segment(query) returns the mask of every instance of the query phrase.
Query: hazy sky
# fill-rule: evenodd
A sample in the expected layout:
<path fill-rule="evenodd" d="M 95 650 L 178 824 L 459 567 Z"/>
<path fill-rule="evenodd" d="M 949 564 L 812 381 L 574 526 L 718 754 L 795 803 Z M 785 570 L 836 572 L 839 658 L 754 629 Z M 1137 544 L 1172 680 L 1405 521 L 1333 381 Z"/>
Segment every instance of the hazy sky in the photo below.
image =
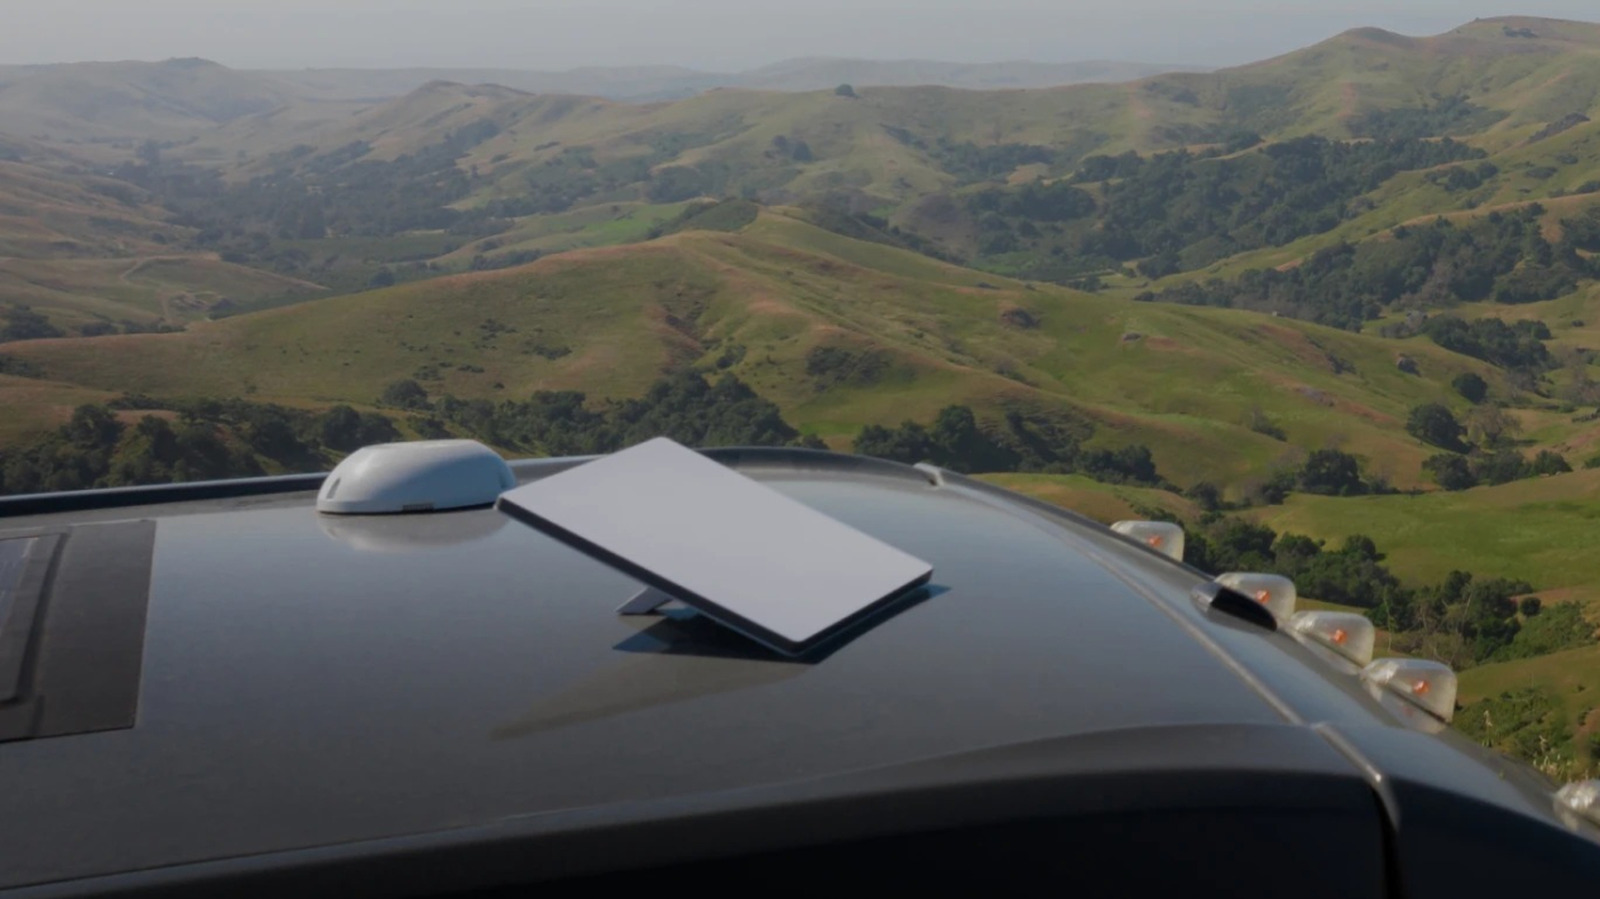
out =
<path fill-rule="evenodd" d="M 411 66 L 562 69 L 586 65 L 673 64 L 724 70 L 757 66 L 789 57 L 812 55 L 988 61 L 1027 59 L 1046 61 L 1104 58 L 1219 65 L 1253 60 L 1293 49 L 1358 25 L 1375 25 L 1410 34 L 1435 34 L 1478 16 L 1515 14 L 1598 20 L 1595 0 L 1156 0 L 569 0 L 0 0 L 0 63 L 205 57 L 236 67 Z"/>

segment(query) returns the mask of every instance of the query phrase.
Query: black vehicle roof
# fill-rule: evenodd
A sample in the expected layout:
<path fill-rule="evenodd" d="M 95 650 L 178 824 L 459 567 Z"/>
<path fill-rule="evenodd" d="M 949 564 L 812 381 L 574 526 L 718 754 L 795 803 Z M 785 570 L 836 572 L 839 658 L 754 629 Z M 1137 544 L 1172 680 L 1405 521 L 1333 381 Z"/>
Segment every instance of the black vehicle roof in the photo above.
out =
<path fill-rule="evenodd" d="M 1199 609 L 1187 596 L 1205 577 L 1079 518 L 956 476 L 810 453 L 738 451 L 717 456 L 759 481 L 935 565 L 930 591 L 816 660 L 783 660 L 701 617 L 624 618 L 614 611 L 638 589 L 628 578 L 492 509 L 385 517 L 329 517 L 314 512 L 314 479 L 271 486 L 298 492 L 186 500 L 183 490 L 125 496 L 120 503 L 172 496 L 178 501 L 0 518 L 0 537 L 120 521 L 155 521 L 136 723 L 131 728 L 1 743 L 0 889 L 375 840 L 454 832 L 513 819 L 537 819 L 555 830 L 596 810 L 835 778 L 1028 746 L 1125 740 L 1133 756 L 1201 754 L 1219 734 L 1279 734 L 1316 725 L 1365 739 L 1405 770 L 1405 747 L 1424 740 L 1449 786 L 1524 815 L 1549 817 L 1547 785 L 1464 744 L 1415 733 L 1363 692 L 1357 681 L 1285 635 Z M 1269 738 L 1284 754 L 1260 765 L 1318 771 L 1348 763 L 1325 739 Z M 517 465 L 523 482 L 582 460 Z"/>

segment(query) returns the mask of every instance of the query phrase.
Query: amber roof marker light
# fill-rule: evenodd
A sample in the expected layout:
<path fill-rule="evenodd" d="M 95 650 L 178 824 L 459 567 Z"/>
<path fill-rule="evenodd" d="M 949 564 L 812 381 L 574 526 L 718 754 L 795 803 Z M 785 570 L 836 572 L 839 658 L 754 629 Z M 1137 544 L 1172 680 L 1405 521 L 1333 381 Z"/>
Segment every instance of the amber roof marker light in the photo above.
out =
<path fill-rule="evenodd" d="M 1457 686 L 1456 675 L 1450 667 L 1441 663 L 1422 659 L 1382 659 L 1368 665 L 1362 672 L 1363 680 L 1422 709 L 1442 721 L 1449 722 L 1453 718 Z"/>
<path fill-rule="evenodd" d="M 1372 661 L 1376 640 L 1376 629 L 1369 619 L 1360 614 L 1328 611 L 1303 611 L 1295 614 L 1289 620 L 1288 631 L 1298 637 L 1318 644 L 1359 665 L 1366 666 Z"/>
<path fill-rule="evenodd" d="M 1183 561 L 1185 547 L 1185 535 L 1181 526 L 1169 522 L 1128 520 L 1114 523 L 1111 529 L 1175 560 Z"/>
<path fill-rule="evenodd" d="M 1294 583 L 1288 578 L 1274 574 L 1233 572 L 1217 576 L 1216 582 L 1255 601 L 1269 611 L 1280 621 L 1286 621 L 1294 613 L 1297 600 L 1297 593 Z"/>

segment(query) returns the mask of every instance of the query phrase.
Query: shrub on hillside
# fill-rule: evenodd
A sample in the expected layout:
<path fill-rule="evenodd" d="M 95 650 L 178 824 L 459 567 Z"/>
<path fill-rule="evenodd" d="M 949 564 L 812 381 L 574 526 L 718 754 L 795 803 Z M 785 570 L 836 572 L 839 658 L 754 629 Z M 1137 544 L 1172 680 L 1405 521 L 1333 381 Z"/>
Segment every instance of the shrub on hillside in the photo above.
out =
<path fill-rule="evenodd" d="M 1465 490 L 1477 486 L 1478 481 L 1468 461 L 1464 456 L 1453 453 L 1434 455 L 1423 462 L 1423 470 L 1431 475 L 1436 483 L 1442 488 L 1448 491 L 1456 491 Z"/>
<path fill-rule="evenodd" d="M 407 409 L 425 409 L 429 407 L 429 396 L 427 391 L 414 379 L 403 379 L 391 383 L 385 387 L 378 398 L 378 402 L 383 405 Z"/>
<path fill-rule="evenodd" d="M 1455 377 L 1452 381 L 1452 386 L 1458 394 L 1473 404 L 1480 404 L 1487 398 L 1488 390 L 1488 384 L 1481 376 L 1471 372 L 1466 372 Z"/>
<path fill-rule="evenodd" d="M 1306 493 L 1335 496 L 1352 496 L 1366 494 L 1369 488 L 1363 479 L 1359 461 L 1354 456 L 1335 449 L 1322 449 L 1312 453 L 1300 470 L 1298 478 L 1298 487 Z"/>
<path fill-rule="evenodd" d="M 399 436 L 389 419 L 371 413 L 357 414 L 343 406 L 322 414 L 236 399 L 207 399 L 163 402 L 149 397 L 128 396 L 112 402 L 116 410 L 155 409 L 178 413 L 175 420 L 146 414 L 130 428 L 109 407 L 83 405 L 55 432 L 25 444 L 0 449 L 0 494 L 46 492 L 263 475 L 263 460 L 269 460 L 278 471 L 324 471 L 330 460 L 324 449 L 353 448 L 353 441 L 386 442 Z M 342 447 L 332 447 L 325 441 L 330 438 Z"/>
<path fill-rule="evenodd" d="M 1560 603 L 1544 608 L 1534 605 L 1535 614 L 1530 615 L 1524 610 L 1526 619 L 1511 643 L 1494 654 L 1493 661 L 1506 661 L 1543 655 L 1595 644 L 1596 627 L 1583 614 L 1582 607 L 1576 603 Z"/>
<path fill-rule="evenodd" d="M 1406 426 L 1407 432 L 1425 443 L 1452 451 L 1465 451 L 1466 447 L 1462 439 L 1466 430 L 1450 411 L 1441 404 L 1429 403 L 1411 409 Z"/>
<path fill-rule="evenodd" d="M 13 304 L 0 311 L 0 343 L 15 341 L 56 338 L 64 336 L 64 332 L 50 323 L 46 317 L 33 310 L 29 305 Z"/>
<path fill-rule="evenodd" d="M 585 393 L 574 391 L 538 391 L 525 401 L 492 402 L 443 396 L 434 403 L 436 416 L 467 434 L 497 446 L 543 455 L 582 455 L 613 452 L 661 435 L 690 446 L 800 446 L 823 448 L 817 439 L 803 436 L 783 419 L 780 410 L 730 373 L 712 383 L 696 371 L 682 370 L 659 380 L 640 398 L 590 403 Z"/>

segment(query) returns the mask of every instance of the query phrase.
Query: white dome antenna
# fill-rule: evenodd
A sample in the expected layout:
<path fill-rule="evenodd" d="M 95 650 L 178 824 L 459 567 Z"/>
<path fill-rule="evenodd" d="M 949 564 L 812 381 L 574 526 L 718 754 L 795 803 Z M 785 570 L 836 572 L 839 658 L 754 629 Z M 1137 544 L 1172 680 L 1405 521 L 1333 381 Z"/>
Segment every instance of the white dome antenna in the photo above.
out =
<path fill-rule="evenodd" d="M 504 460 L 483 444 L 470 440 L 442 440 L 373 445 L 357 450 L 339 464 L 324 483 L 317 502 L 318 511 L 325 514 L 368 515 L 429 512 L 492 505 L 501 493 L 517 485 L 515 477 Z"/>

